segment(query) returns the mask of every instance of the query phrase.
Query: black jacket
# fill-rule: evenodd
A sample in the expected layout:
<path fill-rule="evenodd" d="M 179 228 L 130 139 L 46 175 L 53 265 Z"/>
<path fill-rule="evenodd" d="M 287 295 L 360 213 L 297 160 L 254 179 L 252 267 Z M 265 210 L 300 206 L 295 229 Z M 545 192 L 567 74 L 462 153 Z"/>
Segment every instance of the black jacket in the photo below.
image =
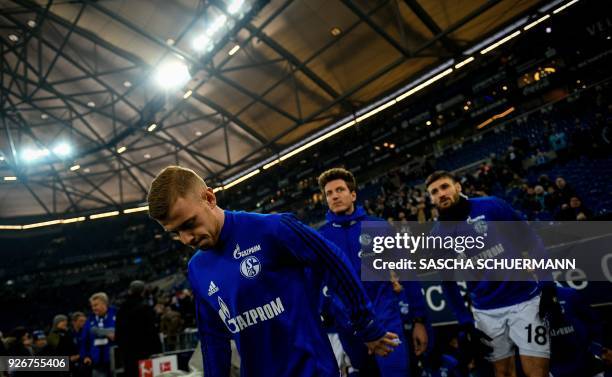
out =
<path fill-rule="evenodd" d="M 152 308 L 148 306 L 142 297 L 138 296 L 129 296 L 117 313 L 116 324 L 116 340 L 121 352 L 125 359 L 142 359 L 151 355 L 162 351 L 160 339 L 155 324 L 155 314 Z"/>

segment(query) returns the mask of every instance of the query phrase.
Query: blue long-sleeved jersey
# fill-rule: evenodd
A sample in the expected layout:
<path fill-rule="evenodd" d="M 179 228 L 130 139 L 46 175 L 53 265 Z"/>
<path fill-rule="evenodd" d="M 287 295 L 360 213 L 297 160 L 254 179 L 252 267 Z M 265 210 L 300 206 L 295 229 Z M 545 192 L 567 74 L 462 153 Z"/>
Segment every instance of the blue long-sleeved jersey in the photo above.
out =
<path fill-rule="evenodd" d="M 407 375 L 408 369 L 408 344 L 403 338 L 403 327 L 397 297 L 389 280 L 383 282 L 363 282 L 364 286 L 369 297 L 372 301 L 376 315 L 388 330 L 397 333 L 403 342 L 393 353 L 386 358 L 376 358 L 382 377 Z M 362 207 L 357 206 L 351 215 L 337 215 L 330 211 L 326 215 L 328 222 L 318 230 L 343 251 L 351 262 L 355 270 L 361 272 L 361 262 L 360 253 L 362 249 L 361 241 L 362 225 L 363 221 L 384 221 L 381 219 L 369 216 Z M 410 295 L 405 296 L 414 311 L 413 317 L 425 317 L 424 300 L 419 282 L 407 282 L 406 286 L 410 291 Z M 341 341 L 351 361 L 359 367 L 364 361 L 355 359 L 363 359 L 367 352 L 357 352 L 359 348 L 353 338 L 341 334 Z M 342 329 L 348 327 L 342 304 L 333 299 L 333 291 L 329 306 L 338 326 Z"/>
<path fill-rule="evenodd" d="M 500 257 L 520 257 L 526 245 L 534 246 L 539 250 L 530 250 L 539 253 L 543 253 L 541 242 L 533 232 L 525 225 L 518 225 L 525 222 L 518 213 L 503 200 L 493 197 L 467 198 L 466 208 L 467 216 L 461 219 L 452 219 L 453 222 L 438 222 L 432 231 L 432 234 L 443 235 L 471 235 L 476 236 L 486 228 L 485 246 L 484 250 L 492 250 L 501 251 Z M 509 306 L 526 301 L 540 293 L 539 283 L 534 279 L 529 278 L 524 281 L 489 281 L 486 270 L 480 281 L 467 281 L 467 288 L 473 307 L 480 309 L 491 309 Z M 456 282 L 445 280 L 442 284 L 446 295 L 460 323 L 472 322 L 472 318 L 466 307 Z M 493 222 L 516 222 L 516 227 L 505 226 L 502 231 Z M 467 250 L 466 254 L 468 258 L 482 252 L 482 250 Z M 505 234 L 508 229 L 523 232 L 519 234 Z M 499 274 L 499 270 L 494 273 Z"/>
<path fill-rule="evenodd" d="M 320 324 L 318 309 L 319 290 L 315 289 L 306 274 L 307 267 L 320 274 L 350 309 L 351 322 L 358 336 L 365 341 L 376 340 L 385 334 L 385 329 L 374 317 L 369 300 L 349 262 L 337 248 L 312 229 L 302 224 L 291 215 L 283 214 L 265 215 L 241 212 L 225 211 L 225 219 L 216 247 L 198 251 L 189 262 L 189 277 L 197 302 L 198 327 L 201 339 L 205 377 L 229 376 L 230 354 L 229 338 L 233 336 L 241 357 L 241 376 L 285 376 L 289 377 L 312 376 L 338 376 L 338 368 L 328 339 Z"/>
<path fill-rule="evenodd" d="M 363 249 L 360 241 L 362 221 L 385 221 L 378 218 L 367 215 L 363 207 L 357 206 L 351 215 L 337 215 L 328 210 L 326 217 L 328 221 L 319 230 L 322 235 L 340 248 L 347 256 L 355 270 L 359 275 L 361 270 L 361 262 L 360 253 Z M 401 331 L 402 323 L 398 309 L 396 295 L 393 291 L 391 282 L 362 282 L 367 293 L 374 306 L 377 317 L 381 319 L 387 328 L 393 331 Z M 410 295 L 406 296 L 413 310 L 412 317 L 425 317 L 426 312 L 423 304 L 424 300 L 419 282 L 407 282 L 404 287 L 410 290 Z"/>
<path fill-rule="evenodd" d="M 114 343 L 104 334 L 107 332 L 114 332 L 116 319 L 116 309 L 113 307 L 108 307 L 107 313 L 103 317 L 99 317 L 92 313 L 88 317 L 86 322 L 81 332 L 80 349 L 81 361 L 86 357 L 91 357 L 93 366 L 100 365 L 110 365 L 110 350 Z"/>
<path fill-rule="evenodd" d="M 563 310 L 563 321 L 558 327 L 550 329 L 551 343 L 551 372 L 554 377 L 586 376 L 590 371 L 590 365 L 596 356 L 601 357 L 602 331 L 602 322 L 575 289 L 557 287 L 557 296 Z"/>

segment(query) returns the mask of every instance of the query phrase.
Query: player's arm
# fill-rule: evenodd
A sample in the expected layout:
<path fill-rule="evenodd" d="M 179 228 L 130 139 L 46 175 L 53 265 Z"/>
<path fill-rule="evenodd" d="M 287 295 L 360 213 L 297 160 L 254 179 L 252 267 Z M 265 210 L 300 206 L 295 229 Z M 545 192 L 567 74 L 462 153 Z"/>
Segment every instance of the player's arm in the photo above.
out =
<path fill-rule="evenodd" d="M 401 283 L 404 288 L 407 300 L 409 304 L 410 312 L 410 316 L 412 320 L 419 319 L 423 320 L 423 321 L 427 319 L 427 315 L 426 302 L 424 296 L 422 292 L 422 287 L 420 283 L 416 281 L 409 281 Z"/>
<path fill-rule="evenodd" d="M 311 228 L 304 225 L 291 215 L 282 214 L 275 234 L 281 245 L 291 253 L 292 257 L 321 274 L 331 291 L 336 293 L 348 311 L 349 317 L 356 335 L 367 343 L 374 342 L 381 342 L 381 348 L 390 350 L 397 335 L 386 332 L 382 325 L 374 316 L 371 303 L 367 297 L 362 285 L 346 257 L 332 244 Z"/>
<path fill-rule="evenodd" d="M 459 287 L 457 283 L 453 281 L 442 281 L 441 284 L 444 294 L 460 325 L 473 324 L 474 320 L 472 315 L 466 306 L 465 300 L 461 294 Z"/>
<path fill-rule="evenodd" d="M 230 338 L 227 330 L 216 312 L 201 297 L 195 287 L 197 287 L 196 272 L 192 271 L 190 264 L 189 275 L 189 279 L 193 289 L 196 309 L 196 316 L 198 331 L 203 359 L 204 376 L 210 377 L 229 377 L 231 365 L 231 355 Z"/>

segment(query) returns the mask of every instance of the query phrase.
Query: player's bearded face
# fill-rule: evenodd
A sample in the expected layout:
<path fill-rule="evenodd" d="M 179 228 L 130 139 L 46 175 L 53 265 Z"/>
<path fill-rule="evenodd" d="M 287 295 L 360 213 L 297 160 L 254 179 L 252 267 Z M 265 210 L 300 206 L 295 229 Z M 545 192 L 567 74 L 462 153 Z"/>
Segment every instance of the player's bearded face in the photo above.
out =
<path fill-rule="evenodd" d="M 449 178 L 442 178 L 435 181 L 430 184 L 427 189 L 430 195 L 432 202 L 439 210 L 443 211 L 448 209 L 459 202 L 461 189 L 461 185 Z"/>
<path fill-rule="evenodd" d="M 339 215 L 352 213 L 354 210 L 354 203 L 356 199 L 356 195 L 355 191 L 351 191 L 345 181 L 341 179 L 337 179 L 327 183 L 324 188 L 326 200 L 330 210 L 332 212 Z"/>
<path fill-rule="evenodd" d="M 170 208 L 168 221 L 162 223 L 166 230 L 176 234 L 182 243 L 195 249 L 205 249 L 213 247 L 216 243 L 220 234 L 221 226 L 219 220 L 214 213 L 214 209 L 216 206 L 216 200 L 211 189 L 196 191 L 191 195 L 184 197 L 179 197 Z"/>

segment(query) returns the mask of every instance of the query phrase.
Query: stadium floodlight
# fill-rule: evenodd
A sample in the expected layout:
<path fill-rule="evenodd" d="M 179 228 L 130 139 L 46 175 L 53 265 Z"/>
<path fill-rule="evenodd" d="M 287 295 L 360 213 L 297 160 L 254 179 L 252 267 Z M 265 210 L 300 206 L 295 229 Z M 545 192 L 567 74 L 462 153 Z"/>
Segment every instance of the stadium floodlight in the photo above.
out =
<path fill-rule="evenodd" d="M 223 15 L 221 15 L 216 18 L 206 30 L 206 35 L 211 36 L 212 36 L 219 31 L 224 27 L 227 21 L 227 16 Z"/>
<path fill-rule="evenodd" d="M 156 123 L 152 123 L 152 124 L 148 126 L 147 131 L 150 132 L 154 131 L 157 128 L 157 124 Z"/>
<path fill-rule="evenodd" d="M 525 31 L 530 29 L 549 18 L 550 18 L 550 15 L 548 14 L 531 23 L 524 27 L 523 30 Z"/>
<path fill-rule="evenodd" d="M 356 122 L 360 122 L 391 106 L 396 104 L 396 100 L 392 98 L 392 100 L 366 113 L 358 117 L 357 116 Z"/>
<path fill-rule="evenodd" d="M 223 190 L 223 187 L 217 187 L 213 189 L 213 193 L 219 192 L 219 191 Z"/>
<path fill-rule="evenodd" d="M 81 222 L 86 220 L 86 217 L 82 216 L 83 217 L 78 217 L 65 219 L 61 220 L 62 225 L 63 224 L 67 224 L 77 222 Z"/>
<path fill-rule="evenodd" d="M 228 5 L 227 10 L 230 14 L 234 14 L 238 13 L 241 9 L 244 3 L 244 0 L 232 0 Z"/>
<path fill-rule="evenodd" d="M 399 96 L 395 99 L 398 103 L 399 102 L 413 94 L 417 92 L 430 85 L 436 81 L 446 76 L 452 72 L 454 68 L 449 68 L 444 71 L 431 78 L 416 86 L 412 88 L 405 93 Z"/>
<path fill-rule="evenodd" d="M 117 153 L 120 154 L 126 151 L 127 149 L 127 147 L 123 146 L 122 146 L 117 149 Z"/>
<path fill-rule="evenodd" d="M 474 61 L 476 59 L 472 56 L 456 64 L 454 68 L 457 69 L 458 69 Z"/>
<path fill-rule="evenodd" d="M 223 185 L 223 189 L 227 189 L 236 185 L 252 177 L 260 172 L 260 169 L 257 169 L 253 171 L 234 180 L 227 184 Z"/>
<path fill-rule="evenodd" d="M 264 165 L 263 168 L 265 170 L 271 167 L 276 165 L 276 164 L 280 163 L 280 159 L 276 159 L 271 162 Z"/>
<path fill-rule="evenodd" d="M 96 214 L 91 215 L 88 217 L 92 220 L 102 218 L 110 217 L 114 216 L 119 215 L 120 212 L 118 211 L 110 211 L 112 212 L 107 212 Z"/>
<path fill-rule="evenodd" d="M 35 223 L 24 225 L 22 227 L 23 230 L 34 228 L 42 227 L 47 226 L 59 224 L 61 223 L 61 220 L 50 220 L 52 221 L 47 221 L 43 222 Z"/>
<path fill-rule="evenodd" d="M 124 215 L 125 214 L 128 214 L 137 212 L 148 211 L 149 207 L 148 204 L 147 206 L 143 206 L 139 207 L 131 208 L 123 210 Z"/>
<path fill-rule="evenodd" d="M 16 181 L 17 179 L 17 177 L 15 176 L 5 176 L 4 179 L 4 181 Z"/>
<path fill-rule="evenodd" d="M 503 44 L 514 38 L 520 34 L 521 32 L 519 29 L 511 34 L 492 44 L 479 52 L 481 53 L 479 54 L 483 55 L 493 50 Z"/>
<path fill-rule="evenodd" d="M 236 44 L 238 45 L 236 45 L 227 53 L 231 56 L 233 56 L 236 52 L 240 50 L 240 45 Z"/>
<path fill-rule="evenodd" d="M 0 225 L 0 230 L 21 230 L 22 228 L 22 226 L 20 225 Z"/>
<path fill-rule="evenodd" d="M 70 171 L 75 171 L 80 169 L 80 165 L 79 164 L 75 164 L 77 165 L 74 165 L 70 167 Z"/>
<path fill-rule="evenodd" d="M 25 161 L 30 162 L 34 161 L 47 156 L 49 155 L 49 150 L 45 148 L 39 149 L 30 148 L 26 148 L 22 153 L 22 157 Z"/>
<path fill-rule="evenodd" d="M 579 1 L 578 0 L 574 0 L 567 3 L 553 11 L 553 14 L 556 14 L 562 11 L 572 5 Z"/>
<path fill-rule="evenodd" d="M 191 90 L 189 90 L 185 92 L 183 96 L 183 99 L 188 99 L 193 93 L 193 91 Z"/>
<path fill-rule="evenodd" d="M 195 50 L 201 52 L 211 49 L 213 46 L 211 38 L 207 35 L 203 34 L 204 35 L 200 35 L 193 40 L 192 45 Z"/>
<path fill-rule="evenodd" d="M 62 142 L 58 144 L 52 150 L 55 155 L 59 157 L 65 157 L 71 154 L 71 149 L 70 145 L 64 142 Z"/>
<path fill-rule="evenodd" d="M 341 126 L 328 132 L 321 136 L 293 150 L 283 155 L 278 160 L 283 161 L 305 150 L 342 131 L 358 123 L 354 119 Z"/>
<path fill-rule="evenodd" d="M 170 89 L 177 88 L 185 84 L 191 77 L 188 67 L 184 62 L 178 61 L 171 62 L 167 62 L 160 65 L 156 70 L 154 77 L 157 84 L 164 89 Z"/>

